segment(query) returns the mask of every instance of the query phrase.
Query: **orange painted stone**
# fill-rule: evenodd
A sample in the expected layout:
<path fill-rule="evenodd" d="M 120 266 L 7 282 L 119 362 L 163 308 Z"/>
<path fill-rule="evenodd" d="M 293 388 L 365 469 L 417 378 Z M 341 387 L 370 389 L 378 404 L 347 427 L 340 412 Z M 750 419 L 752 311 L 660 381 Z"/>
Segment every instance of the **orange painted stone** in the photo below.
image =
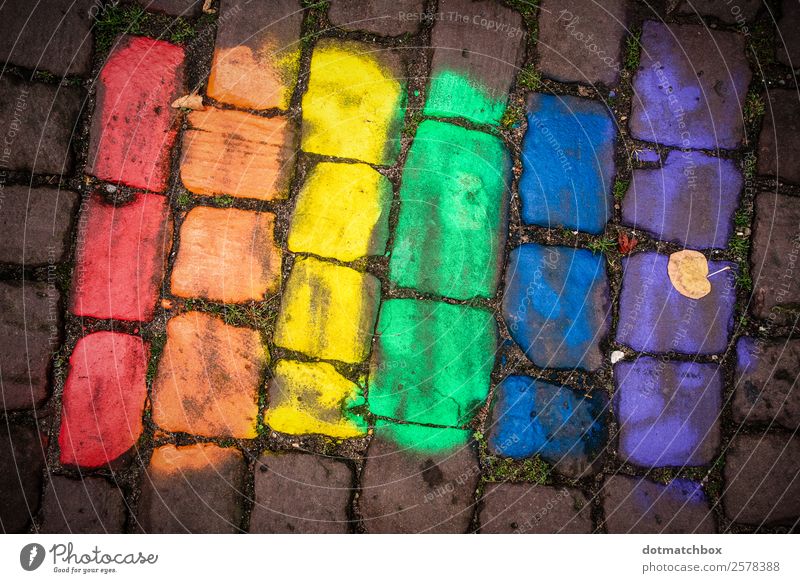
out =
<path fill-rule="evenodd" d="M 274 239 L 275 217 L 273 213 L 203 207 L 195 207 L 187 215 L 180 229 L 180 242 L 171 280 L 172 293 L 182 297 L 201 297 L 210 300 L 231 303 L 262 300 L 265 295 L 274 293 L 279 289 L 281 273 L 281 255 Z"/>
<path fill-rule="evenodd" d="M 288 108 L 290 98 L 297 80 L 300 60 L 300 38 L 303 14 L 299 0 L 271 0 L 267 2 L 252 2 L 248 0 L 226 0 L 221 4 L 216 41 L 207 93 L 210 98 L 246 109 Z"/>
<path fill-rule="evenodd" d="M 269 361 L 269 351 L 256 330 L 226 325 L 221 319 L 199 312 L 188 312 L 170 320 L 167 325 L 167 341 L 159 362 L 158 370 L 153 386 L 153 420 L 163 430 L 213 437 L 256 438 L 256 420 L 258 416 L 258 389 L 262 381 L 262 375 Z"/>
<path fill-rule="evenodd" d="M 59 440 L 61 464 L 90 468 L 99 467 L 115 460 L 133 448 L 142 432 L 142 417 L 147 394 L 146 375 L 150 348 L 137 336 L 114 332 L 101 331 L 89 335 L 78 341 L 69 361 L 69 372 L 64 389 Z"/>
<path fill-rule="evenodd" d="M 229 195 L 240 198 L 252 198 L 260 200 L 283 199 L 287 197 L 296 143 L 294 127 L 282 116 L 267 118 L 238 111 L 209 108 L 204 111 L 193 111 L 188 118 L 190 128 L 184 135 L 184 148 L 180 171 L 182 182 L 191 193 L 208 196 Z"/>

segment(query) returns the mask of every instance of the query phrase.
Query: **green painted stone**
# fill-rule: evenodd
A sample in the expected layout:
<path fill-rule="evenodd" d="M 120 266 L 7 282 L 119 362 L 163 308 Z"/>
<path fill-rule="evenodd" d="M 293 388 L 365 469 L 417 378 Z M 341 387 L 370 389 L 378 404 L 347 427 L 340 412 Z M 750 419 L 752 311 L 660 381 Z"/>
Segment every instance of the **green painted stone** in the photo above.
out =
<path fill-rule="evenodd" d="M 497 125 L 505 112 L 507 99 L 505 96 L 499 99 L 492 97 L 491 90 L 463 74 L 452 71 L 444 70 L 433 76 L 424 109 L 424 114 L 433 117 L 457 117 L 462 116 L 476 123 Z"/>
<path fill-rule="evenodd" d="M 496 323 L 491 313 L 482 309 L 425 300 L 395 299 L 386 301 L 382 306 L 377 327 L 377 339 L 371 361 L 368 400 L 371 411 L 376 415 L 410 422 L 456 427 L 469 423 L 477 409 L 483 405 L 488 395 L 498 335 Z"/>
<path fill-rule="evenodd" d="M 497 287 L 507 229 L 508 190 L 511 178 L 511 159 L 501 140 L 488 134 L 437 121 L 424 121 L 419 127 L 406 162 L 400 190 L 400 211 L 389 269 L 390 280 L 396 286 L 456 299 L 493 296 Z"/>
<path fill-rule="evenodd" d="M 469 443 L 472 431 L 453 428 L 432 427 L 424 425 L 412 424 L 400 424 L 377 419 L 375 431 L 376 437 L 387 440 L 403 449 L 409 449 L 416 453 L 427 454 L 448 454 L 456 451 L 464 447 Z"/>

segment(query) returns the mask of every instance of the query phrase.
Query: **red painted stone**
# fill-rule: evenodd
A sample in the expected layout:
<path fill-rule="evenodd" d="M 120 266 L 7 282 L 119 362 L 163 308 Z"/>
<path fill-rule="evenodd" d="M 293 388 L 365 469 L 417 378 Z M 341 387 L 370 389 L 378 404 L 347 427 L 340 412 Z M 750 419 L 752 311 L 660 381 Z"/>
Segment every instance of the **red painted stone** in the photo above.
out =
<path fill-rule="evenodd" d="M 105 319 L 110 318 L 131 321 L 148 321 L 152 319 L 165 269 L 166 258 L 170 247 L 172 231 L 167 198 L 161 195 L 145 193 L 137 193 L 132 202 L 119 206 L 108 203 L 96 192 L 91 195 L 81 217 L 76 266 L 73 276 L 70 309 L 75 315 Z"/>
<path fill-rule="evenodd" d="M 176 138 L 176 110 L 170 107 L 172 102 L 184 93 L 184 52 L 182 48 L 163 41 L 142 37 L 124 37 L 117 45 L 101 71 L 97 91 L 97 104 L 92 124 L 87 172 L 103 180 L 123 183 L 133 187 L 162 192 L 167 188 L 169 174 L 170 150 Z"/>
<path fill-rule="evenodd" d="M 134 446 L 142 431 L 142 415 L 147 394 L 146 375 L 150 347 L 137 336 L 105 331 L 91 334 L 79 340 L 70 358 L 70 368 L 64 389 L 61 425 L 59 439 L 61 464 L 91 468 L 98 467 L 115 460 Z"/>

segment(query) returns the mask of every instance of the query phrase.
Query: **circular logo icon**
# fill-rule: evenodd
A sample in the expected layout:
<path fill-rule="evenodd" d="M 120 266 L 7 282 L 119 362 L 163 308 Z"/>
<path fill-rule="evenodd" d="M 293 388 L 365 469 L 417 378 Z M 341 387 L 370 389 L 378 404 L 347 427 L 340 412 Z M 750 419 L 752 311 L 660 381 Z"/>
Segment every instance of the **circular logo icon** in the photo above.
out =
<path fill-rule="evenodd" d="M 20 563 L 23 569 L 27 571 L 33 571 L 40 567 L 45 558 L 45 550 L 43 546 L 37 543 L 30 543 L 23 547 L 20 553 Z"/>

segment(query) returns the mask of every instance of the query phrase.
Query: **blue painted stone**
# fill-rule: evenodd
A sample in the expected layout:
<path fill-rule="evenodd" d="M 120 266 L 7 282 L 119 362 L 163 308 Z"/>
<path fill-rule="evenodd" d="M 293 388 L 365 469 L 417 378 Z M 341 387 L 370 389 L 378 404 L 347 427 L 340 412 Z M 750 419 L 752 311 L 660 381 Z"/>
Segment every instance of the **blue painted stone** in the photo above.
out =
<path fill-rule="evenodd" d="M 534 364 L 543 368 L 596 370 L 603 363 L 599 343 L 608 334 L 610 315 L 609 290 L 603 256 L 587 250 L 534 244 L 525 244 L 512 251 L 506 272 L 503 314 L 511 336 Z"/>
<path fill-rule="evenodd" d="M 643 24 L 641 62 L 634 79 L 635 95 L 633 99 L 630 123 L 631 135 L 637 139 L 691 149 L 735 148 L 740 145 L 745 134 L 741 109 L 751 77 L 745 53 L 745 36 L 734 32 L 715 31 L 702 25 L 666 24 L 648 21 Z"/>
<path fill-rule="evenodd" d="M 605 447 L 607 437 L 606 414 L 607 401 L 597 393 L 590 398 L 586 393 L 567 387 L 550 384 L 525 376 L 510 376 L 503 380 L 497 388 L 492 407 L 491 425 L 488 436 L 488 447 L 491 453 L 516 459 L 527 458 L 537 454 L 554 465 L 564 474 L 581 475 Z"/>
<path fill-rule="evenodd" d="M 623 260 L 623 282 L 621 294 L 617 341 L 639 351 L 658 353 L 677 352 L 688 354 L 716 354 L 724 352 L 733 329 L 736 267 L 733 263 L 721 261 L 709 261 L 709 274 L 728 266 L 732 268 L 711 277 L 712 291 L 702 299 L 694 300 L 681 295 L 673 286 L 668 275 L 668 256 L 652 252 L 642 252 Z"/>
<path fill-rule="evenodd" d="M 616 390 L 614 401 L 615 412 L 620 425 L 619 440 L 619 454 L 628 461 L 646 467 L 701 465 L 709 463 L 715 455 L 720 443 L 719 417 L 721 412 L 722 378 L 718 365 L 689 362 L 665 361 L 649 357 L 641 357 L 635 361 L 617 363 L 614 367 Z"/>
<path fill-rule="evenodd" d="M 613 120 L 604 106 L 597 102 L 576 97 L 533 94 L 528 99 L 528 127 L 522 145 L 522 174 L 519 189 L 522 202 L 522 219 L 525 223 L 546 227 L 562 227 L 597 234 L 602 233 L 611 213 L 611 192 L 615 173 L 614 154 L 615 129 Z"/>
<path fill-rule="evenodd" d="M 636 169 L 622 206 L 623 223 L 647 231 L 655 238 L 680 244 L 694 249 L 725 248 L 733 231 L 733 219 L 743 182 L 742 175 L 732 160 L 711 157 L 701 152 L 685 151 L 671 151 L 662 169 Z"/>

